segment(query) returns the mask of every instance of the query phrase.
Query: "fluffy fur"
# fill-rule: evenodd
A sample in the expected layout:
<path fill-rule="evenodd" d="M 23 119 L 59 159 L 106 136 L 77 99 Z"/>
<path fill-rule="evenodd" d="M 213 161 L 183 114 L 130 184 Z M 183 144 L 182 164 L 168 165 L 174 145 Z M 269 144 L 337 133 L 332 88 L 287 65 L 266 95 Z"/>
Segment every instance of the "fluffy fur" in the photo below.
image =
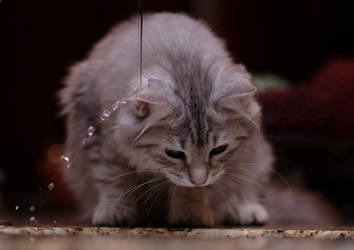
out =
<path fill-rule="evenodd" d="M 268 178 L 273 159 L 270 146 L 263 137 L 260 123 L 261 115 L 260 107 L 253 97 L 255 90 L 244 67 L 234 63 L 226 51 L 223 43 L 202 23 L 182 14 L 161 13 L 144 16 L 142 85 L 139 92 L 138 61 L 138 19 L 134 18 L 117 26 L 101 41 L 96 45 L 86 59 L 73 66 L 65 82 L 66 86 L 60 93 L 63 112 L 67 117 L 67 130 L 66 151 L 71 161 L 71 167 L 67 172 L 67 179 L 78 200 L 95 225 L 126 225 L 166 223 L 173 225 L 211 226 L 215 225 L 265 223 L 268 218 L 267 212 L 259 202 L 263 187 Z M 103 122 L 85 146 L 81 147 L 81 140 L 87 136 L 87 128 L 95 123 L 105 109 L 110 109 L 114 102 L 134 96 L 107 120 Z"/>

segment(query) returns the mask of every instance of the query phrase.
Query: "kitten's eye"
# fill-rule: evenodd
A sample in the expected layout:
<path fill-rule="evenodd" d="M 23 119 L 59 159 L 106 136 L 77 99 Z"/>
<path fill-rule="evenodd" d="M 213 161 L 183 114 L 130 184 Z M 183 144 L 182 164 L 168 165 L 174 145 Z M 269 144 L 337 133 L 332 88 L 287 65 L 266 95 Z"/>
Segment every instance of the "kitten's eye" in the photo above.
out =
<path fill-rule="evenodd" d="M 209 154 L 210 158 L 211 157 L 215 155 L 220 154 L 226 150 L 228 146 L 228 144 L 223 144 L 225 145 L 222 145 L 211 150 Z"/>
<path fill-rule="evenodd" d="M 180 151 L 173 150 L 167 149 L 165 149 L 165 152 L 169 157 L 179 159 L 183 159 L 183 160 L 185 159 L 185 155 L 184 152 Z"/>

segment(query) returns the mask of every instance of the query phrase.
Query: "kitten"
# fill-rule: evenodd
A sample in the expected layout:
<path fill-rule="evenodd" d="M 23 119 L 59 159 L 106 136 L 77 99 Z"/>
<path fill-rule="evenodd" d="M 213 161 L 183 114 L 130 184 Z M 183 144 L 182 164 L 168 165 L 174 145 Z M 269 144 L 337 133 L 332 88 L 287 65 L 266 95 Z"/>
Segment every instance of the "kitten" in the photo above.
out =
<path fill-rule="evenodd" d="M 243 66 L 234 63 L 220 40 L 202 23 L 182 14 L 161 13 L 144 16 L 142 84 L 139 92 L 138 19 L 134 18 L 117 26 L 101 41 L 96 45 L 85 60 L 73 66 L 66 80 L 66 86 L 60 93 L 63 112 L 67 117 L 67 130 L 66 151 L 70 158 L 71 167 L 67 172 L 67 180 L 83 208 L 91 218 L 94 225 L 136 225 L 145 222 L 152 225 L 159 219 L 171 225 L 211 226 L 215 225 L 265 223 L 268 218 L 267 210 L 259 203 L 264 184 L 267 180 L 273 160 L 271 147 L 264 139 L 261 128 L 261 108 L 253 97 L 256 90 Z M 87 129 L 96 122 L 102 112 L 116 102 L 116 100 L 130 99 L 101 124 L 82 149 L 81 142 L 87 135 Z M 157 212 L 157 218 L 150 217 L 149 210 Z M 156 200 L 161 203 L 156 207 Z"/>

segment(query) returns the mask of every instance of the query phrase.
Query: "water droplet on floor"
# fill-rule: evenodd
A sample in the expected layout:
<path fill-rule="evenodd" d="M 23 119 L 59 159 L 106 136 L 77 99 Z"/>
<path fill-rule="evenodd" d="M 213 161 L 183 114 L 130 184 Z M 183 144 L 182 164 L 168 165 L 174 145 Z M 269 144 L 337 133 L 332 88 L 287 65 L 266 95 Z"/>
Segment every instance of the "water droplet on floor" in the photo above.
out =
<path fill-rule="evenodd" d="M 36 211 L 35 210 L 35 207 L 33 206 L 32 206 L 28 209 L 32 212 Z"/>
<path fill-rule="evenodd" d="M 35 222 L 36 220 L 37 219 L 33 216 L 31 217 L 30 218 L 30 222 Z"/>
<path fill-rule="evenodd" d="M 111 115 L 111 111 L 109 110 L 104 110 L 102 114 L 101 120 L 104 120 L 110 117 Z"/>
<path fill-rule="evenodd" d="M 48 190 L 50 190 L 50 191 L 54 189 L 55 186 L 54 183 L 50 183 L 48 186 Z"/>
<path fill-rule="evenodd" d="M 61 161 L 62 165 L 66 167 L 66 168 L 70 168 L 70 158 L 68 156 L 62 155 L 61 157 Z"/>
<path fill-rule="evenodd" d="M 35 238 L 34 237 L 31 237 L 29 238 L 30 242 L 33 242 L 31 243 L 35 242 Z"/>
<path fill-rule="evenodd" d="M 89 136 L 93 136 L 94 132 L 95 132 L 95 128 L 92 126 L 91 125 L 88 129 L 88 134 Z"/>
<path fill-rule="evenodd" d="M 15 211 L 18 211 L 19 210 L 19 206 L 17 204 L 15 207 Z"/>

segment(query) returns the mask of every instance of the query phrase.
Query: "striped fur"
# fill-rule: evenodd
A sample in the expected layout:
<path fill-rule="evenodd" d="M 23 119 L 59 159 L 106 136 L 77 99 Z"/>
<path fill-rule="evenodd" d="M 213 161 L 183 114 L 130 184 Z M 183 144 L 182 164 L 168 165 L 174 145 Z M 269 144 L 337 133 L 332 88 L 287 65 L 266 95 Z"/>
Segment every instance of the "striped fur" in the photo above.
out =
<path fill-rule="evenodd" d="M 182 14 L 161 13 L 148 15 L 144 18 L 142 86 L 139 90 L 138 63 L 138 44 L 137 19 L 133 18 L 113 28 L 105 38 L 96 44 L 85 60 L 74 65 L 71 69 L 60 94 L 63 114 L 67 116 L 67 129 L 66 152 L 70 157 L 71 167 L 66 173 L 67 180 L 86 213 L 95 225 L 134 225 L 144 223 L 153 225 L 164 220 L 169 224 L 189 224 L 197 226 L 209 226 L 213 225 L 263 223 L 267 220 L 267 212 L 259 203 L 260 186 L 266 183 L 273 160 L 271 148 L 262 135 L 260 107 L 253 97 L 255 88 L 250 81 L 250 76 L 243 66 L 235 64 L 226 51 L 223 43 L 201 22 Z M 125 98 L 130 100 L 101 125 L 86 147 L 81 148 L 81 140 L 86 136 L 88 127 L 108 108 L 115 102 Z M 182 159 L 172 157 L 166 153 L 166 149 L 184 152 Z M 222 145 L 227 145 L 225 151 L 217 155 L 210 155 L 211 150 Z M 148 216 L 145 211 L 150 210 L 158 216 Z M 251 163 L 246 168 L 240 163 Z"/>

